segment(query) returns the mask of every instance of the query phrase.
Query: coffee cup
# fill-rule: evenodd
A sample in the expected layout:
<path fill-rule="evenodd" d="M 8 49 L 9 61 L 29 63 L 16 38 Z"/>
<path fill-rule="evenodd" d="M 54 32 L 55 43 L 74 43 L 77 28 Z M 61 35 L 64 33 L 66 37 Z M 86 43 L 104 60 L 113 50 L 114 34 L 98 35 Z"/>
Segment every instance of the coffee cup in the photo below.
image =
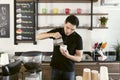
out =
<path fill-rule="evenodd" d="M 66 14 L 70 14 L 70 9 L 68 8 L 66 8 L 65 11 Z"/>
<path fill-rule="evenodd" d="M 54 8 L 53 11 L 54 14 L 57 14 L 58 12 L 58 8 Z"/>
<path fill-rule="evenodd" d="M 42 13 L 45 14 L 47 13 L 47 9 L 46 8 L 42 8 Z"/>
<path fill-rule="evenodd" d="M 60 45 L 60 49 L 67 50 L 67 45 Z"/>
<path fill-rule="evenodd" d="M 77 14 L 81 14 L 81 9 L 79 8 L 77 8 Z"/>

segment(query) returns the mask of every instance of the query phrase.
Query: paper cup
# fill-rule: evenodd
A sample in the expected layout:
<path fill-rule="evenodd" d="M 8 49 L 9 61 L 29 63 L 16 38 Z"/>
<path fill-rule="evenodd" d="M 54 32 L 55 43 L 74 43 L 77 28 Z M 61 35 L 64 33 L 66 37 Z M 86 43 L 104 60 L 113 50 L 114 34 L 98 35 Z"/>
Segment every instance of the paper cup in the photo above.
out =
<path fill-rule="evenodd" d="M 67 45 L 60 45 L 60 49 L 68 50 L 67 49 Z"/>

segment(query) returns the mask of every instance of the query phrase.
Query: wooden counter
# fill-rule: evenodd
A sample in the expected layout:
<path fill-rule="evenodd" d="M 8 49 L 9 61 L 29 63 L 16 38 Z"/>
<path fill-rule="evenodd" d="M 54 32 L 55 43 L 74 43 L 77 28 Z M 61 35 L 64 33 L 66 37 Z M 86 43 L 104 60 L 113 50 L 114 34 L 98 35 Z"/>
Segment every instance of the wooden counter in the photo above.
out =
<path fill-rule="evenodd" d="M 99 71 L 100 70 L 100 66 L 107 66 L 108 68 L 108 70 L 110 78 L 116 79 L 116 80 L 120 79 L 120 62 L 115 61 L 117 62 L 95 62 L 89 61 L 91 62 L 84 62 L 76 63 L 75 66 L 75 75 L 77 76 L 78 75 L 82 76 L 83 70 L 85 68 L 90 68 L 92 70 L 98 70 Z M 51 71 L 50 64 L 49 62 L 43 62 L 42 65 L 42 80 L 50 80 L 51 75 Z"/>
<path fill-rule="evenodd" d="M 42 63 L 42 80 L 51 80 L 51 70 L 50 63 Z"/>

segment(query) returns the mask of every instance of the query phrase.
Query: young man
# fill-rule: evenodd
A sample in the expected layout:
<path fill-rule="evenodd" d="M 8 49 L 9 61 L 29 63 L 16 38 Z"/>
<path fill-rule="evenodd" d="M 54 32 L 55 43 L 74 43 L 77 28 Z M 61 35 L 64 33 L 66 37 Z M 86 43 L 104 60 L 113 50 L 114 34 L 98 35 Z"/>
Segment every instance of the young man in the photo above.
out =
<path fill-rule="evenodd" d="M 64 25 L 64 27 L 62 28 L 58 28 L 51 30 L 47 32 L 39 33 L 41 34 L 37 35 L 37 39 L 53 38 L 54 40 L 54 51 L 50 65 L 51 65 L 52 71 L 51 80 L 75 80 L 74 65 L 75 67 L 74 63 L 76 62 L 80 62 L 82 57 L 82 54 L 83 44 L 81 36 L 77 33 L 75 31 L 76 27 L 78 27 L 79 23 L 79 19 L 74 15 L 69 15 L 66 19 Z M 61 48 L 60 47 L 61 44 L 67 45 L 67 50 L 65 50 Z"/>

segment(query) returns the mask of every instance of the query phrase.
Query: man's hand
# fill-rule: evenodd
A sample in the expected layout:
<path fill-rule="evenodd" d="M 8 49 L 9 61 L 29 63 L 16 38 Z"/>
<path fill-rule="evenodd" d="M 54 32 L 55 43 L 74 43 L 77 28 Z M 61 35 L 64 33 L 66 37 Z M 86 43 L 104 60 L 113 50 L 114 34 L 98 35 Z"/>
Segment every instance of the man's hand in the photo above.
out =
<path fill-rule="evenodd" d="M 69 54 L 68 50 L 65 50 L 60 48 L 60 51 L 63 56 L 67 57 Z"/>
<path fill-rule="evenodd" d="M 82 58 L 82 51 L 80 50 L 76 50 L 76 54 L 74 55 L 70 55 L 68 50 L 65 50 L 60 48 L 60 50 L 61 54 L 67 58 L 77 62 L 80 62 Z"/>
<path fill-rule="evenodd" d="M 58 32 L 55 33 L 54 34 L 53 32 L 52 37 L 56 39 L 61 38 L 61 34 Z"/>

